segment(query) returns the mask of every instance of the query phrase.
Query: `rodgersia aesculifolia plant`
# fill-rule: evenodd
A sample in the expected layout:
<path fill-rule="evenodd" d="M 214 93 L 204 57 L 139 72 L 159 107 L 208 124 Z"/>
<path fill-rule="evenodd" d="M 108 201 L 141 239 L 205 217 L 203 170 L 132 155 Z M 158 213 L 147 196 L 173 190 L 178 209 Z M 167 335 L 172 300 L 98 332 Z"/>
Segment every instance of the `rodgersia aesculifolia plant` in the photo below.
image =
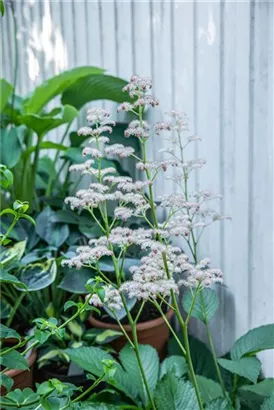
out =
<path fill-rule="evenodd" d="M 97 239 L 92 239 L 87 246 L 78 247 L 77 256 L 63 262 L 70 267 L 91 267 L 97 274 L 93 287 L 89 286 L 93 293 L 89 302 L 97 306 L 106 306 L 114 313 L 124 308 L 133 332 L 133 340 L 127 339 L 135 351 L 151 405 L 155 408 L 139 355 L 136 323 L 147 301 L 153 303 L 166 321 L 177 341 L 188 363 L 190 376 L 194 386 L 200 409 L 204 408 L 191 361 L 188 339 L 188 323 L 197 297 L 203 288 L 222 282 L 222 271 L 210 266 L 210 259 L 206 258 L 199 261 L 197 251 L 199 241 L 205 229 L 214 222 L 225 218 L 212 209 L 211 202 L 220 197 L 207 191 L 189 192 L 189 179 L 195 170 L 202 168 L 205 163 L 203 159 L 187 159 L 186 153 L 188 146 L 201 139 L 196 136 L 188 136 L 186 114 L 174 111 L 167 113 L 168 120 L 151 125 L 143 119 L 146 108 L 158 106 L 159 102 L 150 93 L 152 86 L 151 79 L 133 76 L 124 90 L 132 97 L 132 103 L 123 103 L 118 108 L 118 112 L 123 111 L 132 113 L 137 117 L 129 125 L 125 133 L 125 143 L 128 138 L 138 138 L 141 146 L 140 157 L 132 147 L 119 144 L 111 144 L 111 132 L 115 124 L 106 110 L 93 108 L 88 111 L 87 118 L 90 127 L 84 127 L 79 130 L 79 135 L 89 136 L 88 145 L 83 150 L 83 156 L 90 157 L 84 164 L 70 166 L 70 172 L 76 171 L 92 176 L 92 181 L 88 188 L 79 190 L 74 197 L 65 198 L 72 209 L 86 209 L 105 235 Z M 133 181 L 129 176 L 117 176 L 115 168 L 104 168 L 102 159 L 109 156 L 130 157 L 136 159 L 136 168 L 142 176 L 141 180 Z M 169 138 L 172 147 L 163 151 L 167 158 L 159 161 L 151 161 L 147 154 L 147 144 L 155 133 L 159 139 L 161 134 Z M 178 187 L 176 193 L 155 197 L 154 184 L 157 177 L 166 178 L 165 173 L 169 168 L 173 168 L 173 180 Z M 138 266 L 132 266 L 130 270 L 132 275 L 130 279 L 126 279 L 123 268 L 123 264 L 128 251 L 132 245 L 138 246 L 145 253 Z M 190 310 L 186 318 L 182 316 L 179 305 L 180 287 L 189 287 L 194 294 Z M 163 308 L 165 304 L 174 311 L 180 325 L 184 341 L 183 345 L 165 318 Z M 114 281 L 101 271 L 99 262 L 101 257 L 112 257 L 116 280 Z M 130 229 L 125 223 L 132 217 L 139 218 L 147 223 L 147 228 Z M 133 298 L 140 300 L 140 310 L 134 319 L 126 301 Z M 166 218 L 160 221 L 157 216 L 158 207 L 166 209 Z M 173 245 L 173 237 L 182 238 L 182 247 Z M 109 219 L 109 206 L 114 209 L 114 219 Z M 127 338 L 126 332 L 116 315 L 119 325 Z M 184 243 L 186 243 L 191 257 L 187 256 Z M 216 360 L 216 370 L 222 383 L 218 365 Z"/>

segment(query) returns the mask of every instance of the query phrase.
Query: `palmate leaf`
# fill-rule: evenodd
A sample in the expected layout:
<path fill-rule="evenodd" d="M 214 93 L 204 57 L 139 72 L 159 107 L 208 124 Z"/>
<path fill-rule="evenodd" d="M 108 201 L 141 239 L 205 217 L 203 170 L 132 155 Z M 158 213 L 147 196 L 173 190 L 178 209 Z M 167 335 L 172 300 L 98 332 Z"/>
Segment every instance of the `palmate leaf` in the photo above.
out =
<path fill-rule="evenodd" d="M 40 116 L 37 114 L 24 114 L 19 117 L 20 122 L 35 131 L 36 134 L 40 137 L 44 135 L 51 130 L 56 128 L 63 124 L 72 122 L 75 117 L 76 119 L 78 112 L 74 107 L 69 105 L 65 105 L 62 109 L 59 110 L 59 113 L 54 116 Z"/>
<path fill-rule="evenodd" d="M 190 382 L 184 381 L 182 379 L 178 379 L 173 373 L 167 373 L 160 381 L 157 386 L 155 397 L 155 401 L 157 410 L 198 410 L 199 408 L 195 392 Z"/>
<path fill-rule="evenodd" d="M 222 359 L 218 359 L 218 363 L 224 368 L 232 373 L 246 378 L 254 383 L 256 383 L 261 369 L 261 362 L 255 357 L 245 357 L 238 360 L 233 361 L 233 360 Z"/>
<path fill-rule="evenodd" d="M 78 80 L 70 87 L 65 90 L 61 98 L 62 104 L 68 104 L 72 105 L 76 108 L 79 109 L 87 103 L 91 101 L 98 100 L 109 100 L 117 102 L 130 101 L 129 96 L 125 93 L 122 92 L 122 88 L 128 83 L 126 81 L 116 77 L 100 74 L 102 75 L 89 75 Z"/>
<path fill-rule="evenodd" d="M 135 401 L 139 399 L 144 406 L 148 404 L 149 402 L 138 363 L 135 353 L 128 343 L 120 352 L 119 358 L 123 367 L 117 368 L 114 378 L 116 382 L 116 386 Z M 157 383 L 159 370 L 159 360 L 158 355 L 155 349 L 148 345 L 139 345 L 139 349 L 141 360 L 150 390 L 153 396 Z"/>
<path fill-rule="evenodd" d="M 64 92 L 68 88 L 74 84 L 79 79 L 88 75 L 97 75 L 101 74 L 105 71 L 100 68 L 89 66 L 84 66 L 82 67 L 78 67 L 64 72 L 47 80 L 37 87 L 34 91 L 25 101 L 25 111 L 28 113 L 39 113 L 44 106 L 52 99 L 56 96 Z"/>
<path fill-rule="evenodd" d="M 215 290 L 208 288 L 204 288 L 206 289 L 201 290 L 196 299 L 194 307 L 192 311 L 191 316 L 197 318 L 203 322 L 209 321 L 215 314 L 219 306 L 217 294 Z M 183 306 L 186 312 L 189 313 L 191 306 L 193 298 L 193 291 L 190 289 L 184 293 L 183 298 Z"/>
<path fill-rule="evenodd" d="M 274 348 L 274 324 L 269 324 L 255 328 L 251 330 L 237 340 L 234 344 L 231 350 L 231 356 L 232 360 L 237 360 L 246 355 L 253 355 L 261 351 Z"/>

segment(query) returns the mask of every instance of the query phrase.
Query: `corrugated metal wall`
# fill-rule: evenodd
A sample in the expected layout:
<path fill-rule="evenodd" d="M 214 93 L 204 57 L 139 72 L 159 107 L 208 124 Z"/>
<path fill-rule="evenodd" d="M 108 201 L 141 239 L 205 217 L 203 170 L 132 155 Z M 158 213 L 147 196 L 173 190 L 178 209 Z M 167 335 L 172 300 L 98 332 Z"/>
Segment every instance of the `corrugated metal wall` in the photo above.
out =
<path fill-rule="evenodd" d="M 200 256 L 210 256 L 215 266 L 222 266 L 227 287 L 220 292 L 221 307 L 219 316 L 212 325 L 218 350 L 224 353 L 235 339 L 252 327 L 272 322 L 274 318 L 273 305 L 274 288 L 273 269 L 273 1 L 267 1 L 170 1 L 145 1 L 47 0 L 35 1 L 15 0 L 19 29 L 19 67 L 18 90 L 25 95 L 43 80 L 65 69 L 87 64 L 101 66 L 111 73 L 128 79 L 132 73 L 153 76 L 155 95 L 161 100 L 161 108 L 152 114 L 155 119 L 161 119 L 164 112 L 171 108 L 187 112 L 190 118 L 190 131 L 203 136 L 203 142 L 194 150 L 194 154 L 207 159 L 208 163 L 195 182 L 196 187 L 206 188 L 223 194 L 224 198 L 220 207 L 220 212 L 232 215 L 233 221 L 210 228 L 201 245 Z M 13 53 L 13 25 L 10 13 L 2 21 L 2 56 L 3 74 L 8 80 L 12 81 Z M 273 374 L 273 354 L 268 352 L 265 356 L 266 374 Z M 151 154 L 155 156 L 162 143 L 156 140 L 151 143 Z M 202 337 L 204 332 L 201 327 L 194 324 L 192 329 Z M 169 190 L 168 184 L 160 180 L 161 192 Z M 113 103 L 104 103 L 115 112 Z"/>

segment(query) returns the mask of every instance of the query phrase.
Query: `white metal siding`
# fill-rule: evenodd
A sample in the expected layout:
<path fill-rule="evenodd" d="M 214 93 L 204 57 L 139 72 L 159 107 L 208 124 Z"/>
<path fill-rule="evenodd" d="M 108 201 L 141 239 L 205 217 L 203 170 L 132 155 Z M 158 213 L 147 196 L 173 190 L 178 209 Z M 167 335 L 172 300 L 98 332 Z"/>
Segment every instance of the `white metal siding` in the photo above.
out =
<path fill-rule="evenodd" d="M 220 313 L 212 325 L 218 350 L 224 352 L 231 347 L 232 341 L 252 327 L 273 322 L 273 300 L 274 292 L 273 267 L 273 1 L 267 1 L 163 1 L 45 0 L 37 1 L 15 0 L 19 27 L 19 67 L 18 90 L 25 95 L 43 80 L 65 69 L 85 64 L 102 66 L 112 74 L 127 78 L 133 73 L 153 77 L 155 95 L 161 100 L 161 108 L 152 114 L 155 119 L 160 119 L 167 110 L 173 108 L 187 112 L 190 118 L 190 131 L 203 136 L 203 142 L 192 152 L 207 159 L 208 163 L 196 180 L 196 187 L 206 188 L 223 194 L 224 198 L 219 210 L 232 216 L 232 221 L 210 228 L 201 245 L 201 256 L 210 256 L 215 266 L 220 266 L 224 270 L 226 287 L 220 292 L 221 304 Z M 8 11 L 6 16 L 1 20 L 3 76 L 12 82 L 13 53 L 13 24 Z M 273 374 L 273 354 L 268 352 L 265 356 L 266 375 Z M 156 156 L 159 143 L 156 139 L 151 145 L 151 155 Z M 202 327 L 194 324 L 193 329 L 201 338 L 204 334 Z M 161 192 L 168 189 L 167 184 L 160 180 Z M 106 101 L 105 105 L 115 111 L 112 103 Z"/>

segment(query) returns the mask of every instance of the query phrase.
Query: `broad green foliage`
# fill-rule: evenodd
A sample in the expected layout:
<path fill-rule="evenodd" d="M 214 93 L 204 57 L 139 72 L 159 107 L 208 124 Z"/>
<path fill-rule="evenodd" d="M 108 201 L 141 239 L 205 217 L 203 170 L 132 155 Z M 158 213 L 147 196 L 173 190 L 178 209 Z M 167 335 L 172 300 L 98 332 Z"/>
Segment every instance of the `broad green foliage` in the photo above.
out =
<path fill-rule="evenodd" d="M 155 399 L 157 410 L 164 410 L 168 409 L 173 410 L 198 410 L 199 408 L 196 397 L 194 389 L 190 383 L 177 378 L 173 373 L 167 373 L 160 381 L 157 386 L 157 393 Z"/>
<path fill-rule="evenodd" d="M 103 373 L 103 369 L 102 360 L 112 360 L 112 356 L 108 353 L 101 349 L 97 347 L 81 347 L 77 349 L 65 349 L 65 353 L 69 356 L 70 360 L 78 365 L 83 369 L 95 375 L 95 376 L 99 376 Z"/>
<path fill-rule="evenodd" d="M 55 278 L 56 278 L 57 268 L 55 260 L 50 259 L 43 263 L 28 264 L 20 273 L 19 277 L 21 282 L 26 286 L 29 292 L 33 291 L 37 291 L 43 289 L 47 287 L 54 282 Z"/>
<path fill-rule="evenodd" d="M 217 398 L 222 396 L 222 390 L 220 384 L 210 379 L 203 376 L 197 376 L 197 380 L 199 389 L 201 394 L 201 396 L 204 402 L 207 403 Z"/>
<path fill-rule="evenodd" d="M 20 158 L 22 151 L 22 143 L 20 137 L 24 131 L 21 127 L 16 127 L 12 126 L 1 131 L 1 162 L 9 168 L 13 168 L 18 162 Z"/>
<path fill-rule="evenodd" d="M 234 410 L 232 406 L 229 401 L 229 400 L 219 398 L 209 403 L 205 408 L 205 410 Z"/>
<path fill-rule="evenodd" d="M 185 358 L 181 356 L 170 356 L 165 359 L 162 363 L 160 369 L 160 379 L 164 376 L 169 372 L 174 374 L 179 378 L 187 374 L 187 364 Z"/>
<path fill-rule="evenodd" d="M 102 74 L 104 70 L 96 67 L 85 66 L 87 67 L 79 67 L 62 73 L 46 81 L 36 88 L 32 94 L 24 101 L 25 109 L 27 113 L 39 113 L 44 106 L 51 100 L 58 95 L 64 92 L 67 88 L 71 86 L 79 79 L 88 75 L 95 74 Z"/>
<path fill-rule="evenodd" d="M 268 324 L 270 325 L 265 325 L 251 330 L 244 335 L 236 341 L 232 348 L 231 353 L 231 357 L 233 360 L 237 360 L 244 356 L 249 355 L 253 355 L 263 350 L 272 349 L 274 348 L 274 324 Z"/>
<path fill-rule="evenodd" d="M 215 314 L 219 306 L 217 294 L 215 290 L 208 288 L 204 288 L 206 289 L 201 290 L 198 295 L 195 302 L 191 315 L 192 316 L 197 318 L 203 322 L 209 321 Z M 189 289 L 184 293 L 183 298 L 183 306 L 186 312 L 189 313 L 192 304 L 193 296 L 193 290 Z"/>
<path fill-rule="evenodd" d="M 36 225 L 36 232 L 42 240 L 46 241 L 48 244 L 57 248 L 61 246 L 65 242 L 68 237 L 69 233 L 69 229 L 67 224 L 60 223 L 56 223 L 54 219 L 55 214 L 49 206 L 48 206 L 37 216 L 36 220 L 37 224 Z"/>
<path fill-rule="evenodd" d="M 259 360 L 257 358 L 253 357 L 245 357 L 238 360 L 232 361 L 234 360 L 220 359 L 219 358 L 218 363 L 224 368 L 232 373 L 239 375 L 248 379 L 254 383 L 256 383 L 261 369 L 261 364 Z"/>
<path fill-rule="evenodd" d="M 117 102 L 122 102 L 130 99 L 126 94 L 122 92 L 122 88 L 127 84 L 127 82 L 119 78 L 107 75 L 93 75 L 91 74 L 78 80 L 70 87 L 65 90 L 62 96 L 62 104 L 68 104 L 72 105 L 76 108 L 79 109 L 87 103 L 91 101 L 98 100 L 111 100 Z"/>
<path fill-rule="evenodd" d="M 6 105 L 11 95 L 12 95 L 13 89 L 12 85 L 5 80 L 6 79 L 1 79 L 0 82 L 0 113 L 2 112 Z M 2 15 L 3 15 L 3 11 L 2 13 L 3 7 L 3 2 L 1 1 L 0 6 Z"/>

